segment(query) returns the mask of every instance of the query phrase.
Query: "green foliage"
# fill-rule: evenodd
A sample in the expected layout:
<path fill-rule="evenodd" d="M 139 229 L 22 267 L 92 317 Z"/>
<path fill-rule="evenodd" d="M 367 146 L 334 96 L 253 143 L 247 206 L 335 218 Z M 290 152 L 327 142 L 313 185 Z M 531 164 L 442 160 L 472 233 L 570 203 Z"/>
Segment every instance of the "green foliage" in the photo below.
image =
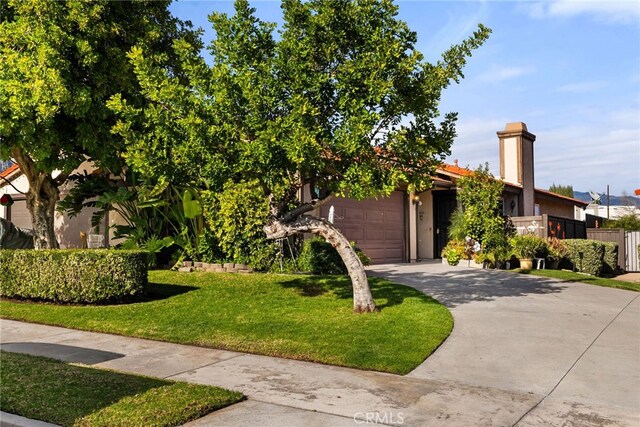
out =
<path fill-rule="evenodd" d="M 547 246 L 545 240 L 535 235 L 527 234 L 515 236 L 511 240 L 512 253 L 516 258 L 523 259 L 545 258 L 547 253 Z"/>
<path fill-rule="evenodd" d="M 602 242 L 604 245 L 603 263 L 603 267 L 602 274 L 609 276 L 613 275 L 617 269 L 618 263 L 618 244 L 614 242 Z"/>
<path fill-rule="evenodd" d="M 607 220 L 604 224 L 603 228 L 621 228 L 627 231 L 640 231 L 640 217 L 634 213 L 630 213 L 613 220 Z"/>
<path fill-rule="evenodd" d="M 600 241 L 584 239 L 566 239 L 564 241 L 568 247 L 569 251 L 569 260 L 578 272 L 580 272 L 596 276 L 600 276 L 604 268 L 604 261 L 605 245 Z"/>
<path fill-rule="evenodd" d="M 561 262 L 569 256 L 569 249 L 563 240 L 559 239 L 555 237 L 549 237 L 546 239 L 547 251 L 548 249 L 547 258 L 550 261 L 557 261 Z"/>
<path fill-rule="evenodd" d="M 143 294 L 147 285 L 147 253 L 142 251 L 92 250 L 0 250 L 0 295 L 9 298 L 20 298 L 67 303 L 87 303 L 94 304 L 120 301 Z"/>
<path fill-rule="evenodd" d="M 64 183 L 69 174 L 89 158 L 97 166 L 117 172 L 121 166 L 121 153 L 124 149 L 121 138 L 111 132 L 116 116 L 106 105 L 106 101 L 116 94 L 126 97 L 130 105 L 140 107 L 146 104 L 127 54 L 134 46 L 139 45 L 157 55 L 158 65 L 176 77 L 182 74 L 172 47 L 173 41 L 179 38 L 195 41 L 195 34 L 168 13 L 169 1 L 150 1 L 120 2 L 104 0 L 87 1 L 65 1 L 11 0 L 2 2 L 0 29 L 0 126 L 0 159 L 14 158 L 28 178 L 30 185 L 27 196 L 39 202 L 31 205 L 40 212 L 33 217 L 39 222 L 45 206 L 53 206 L 59 195 L 58 187 Z M 53 214 L 37 228 L 53 230 Z M 39 236 L 38 240 L 46 241 L 49 246 L 57 246 L 48 235 Z M 50 175 L 54 170 L 62 171 L 54 180 Z"/>
<path fill-rule="evenodd" d="M 458 180 L 458 187 L 457 200 L 463 212 L 463 218 L 455 218 L 461 223 L 455 226 L 461 229 L 455 233 L 461 234 L 464 228 L 464 236 L 468 236 L 480 243 L 485 253 L 493 253 L 498 259 L 504 259 L 509 247 L 509 239 L 514 233 L 513 225 L 508 218 L 504 218 L 500 209 L 501 205 L 504 186 L 503 182 L 495 179 L 489 171 L 489 167 L 487 163 L 483 166 L 479 166 L 471 175 L 463 177 Z"/>
<path fill-rule="evenodd" d="M 450 224 L 447 231 L 449 239 L 463 241 L 467 235 L 467 228 L 466 217 L 462 208 L 463 207 L 458 207 L 451 215 L 450 220 Z"/>
<path fill-rule="evenodd" d="M 571 185 L 557 185 L 554 183 L 549 187 L 549 191 L 554 193 L 557 194 L 572 198 L 574 197 L 574 193 L 573 186 Z"/>
<path fill-rule="evenodd" d="M 130 57 L 149 106 L 142 108 L 133 107 L 125 95 L 113 97 L 108 105 L 121 119 L 113 130 L 127 141 L 126 160 L 133 168 L 158 181 L 190 180 L 218 193 L 229 179 L 237 183 L 255 179 L 277 213 L 273 217 L 284 216 L 296 202 L 298 191 L 304 183 L 326 190 L 326 194 L 348 195 L 357 199 L 390 194 L 401 183 L 427 189 L 434 169 L 449 152 L 455 133 L 456 113 L 441 114 L 438 108 L 441 93 L 451 82 L 460 80 L 467 57 L 487 39 L 490 30 L 481 25 L 470 38 L 446 51 L 439 62 L 429 64 L 416 49 L 416 34 L 397 18 L 397 7 L 389 1 L 342 2 L 289 0 L 283 2 L 283 26 L 276 35 L 276 24 L 259 21 L 247 1 L 237 0 L 233 17 L 217 12 L 210 17 L 216 36 L 209 48 L 213 59 L 211 67 L 199 56 L 199 46 L 179 42 L 174 46 L 189 79 L 180 80 L 162 68 L 153 52 L 143 48 L 131 50 Z M 438 117 L 444 117 L 439 126 L 434 123 Z"/>
<path fill-rule="evenodd" d="M 442 251 L 441 256 L 447 259 L 448 264 L 454 266 L 458 264 L 460 260 L 465 257 L 465 242 L 462 240 L 454 240 L 449 241 Z"/>
<path fill-rule="evenodd" d="M 210 192 L 205 194 L 205 207 L 204 216 L 211 231 L 217 240 L 224 259 L 235 262 L 250 265 L 255 269 L 268 270 L 275 261 L 277 250 L 277 244 L 266 239 L 263 227 L 267 220 L 269 212 L 268 203 L 255 181 L 235 183 L 228 181 L 221 192 L 215 194 Z"/>
<path fill-rule="evenodd" d="M 347 273 L 345 265 L 337 251 L 330 244 L 320 237 L 315 237 L 304 241 L 301 253 L 298 258 L 298 266 L 301 271 L 316 274 L 340 275 Z M 352 243 L 357 255 L 365 266 L 370 265 L 371 259 Z"/>

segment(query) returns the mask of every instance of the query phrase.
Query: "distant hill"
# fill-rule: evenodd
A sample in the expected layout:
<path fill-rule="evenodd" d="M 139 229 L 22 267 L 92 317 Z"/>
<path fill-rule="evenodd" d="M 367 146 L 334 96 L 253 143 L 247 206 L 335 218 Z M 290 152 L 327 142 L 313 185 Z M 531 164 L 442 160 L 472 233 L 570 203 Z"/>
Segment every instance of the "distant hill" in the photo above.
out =
<path fill-rule="evenodd" d="M 612 206 L 626 206 L 630 205 L 640 207 L 640 197 L 630 196 L 618 196 L 610 195 L 610 200 L 609 204 Z M 574 191 L 574 198 L 587 202 L 591 202 L 591 198 L 588 192 Z M 605 193 L 601 199 L 600 204 L 605 206 L 607 203 L 607 198 Z"/>

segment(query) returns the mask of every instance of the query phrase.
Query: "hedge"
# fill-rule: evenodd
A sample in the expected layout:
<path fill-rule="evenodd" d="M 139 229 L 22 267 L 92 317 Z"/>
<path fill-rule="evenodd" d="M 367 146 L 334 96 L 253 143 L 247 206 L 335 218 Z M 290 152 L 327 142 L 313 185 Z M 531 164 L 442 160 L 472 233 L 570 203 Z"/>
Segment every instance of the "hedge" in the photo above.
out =
<path fill-rule="evenodd" d="M 302 250 L 298 260 L 298 267 L 301 271 L 323 275 L 337 275 L 346 274 L 347 270 L 342 259 L 336 250 L 330 244 L 320 237 L 314 237 L 304 241 Z M 354 246 L 357 255 L 365 266 L 370 265 L 371 261 L 360 249 Z"/>
<path fill-rule="evenodd" d="M 618 244 L 614 242 L 603 242 L 604 246 L 603 269 L 603 273 L 609 275 L 614 275 L 618 265 Z"/>
<path fill-rule="evenodd" d="M 102 303 L 122 301 L 143 294 L 147 286 L 147 252 L 130 250 L 5 250 L 0 250 L 0 296 L 10 298 L 19 298 L 66 303 Z"/>
<path fill-rule="evenodd" d="M 605 243 L 600 241 L 584 239 L 567 239 L 563 241 L 567 244 L 569 251 L 569 260 L 573 265 L 577 271 L 596 276 L 601 276 L 605 268 Z M 616 244 L 615 257 L 613 264 L 617 264 L 617 246 Z M 608 261 L 610 259 L 608 254 Z"/>

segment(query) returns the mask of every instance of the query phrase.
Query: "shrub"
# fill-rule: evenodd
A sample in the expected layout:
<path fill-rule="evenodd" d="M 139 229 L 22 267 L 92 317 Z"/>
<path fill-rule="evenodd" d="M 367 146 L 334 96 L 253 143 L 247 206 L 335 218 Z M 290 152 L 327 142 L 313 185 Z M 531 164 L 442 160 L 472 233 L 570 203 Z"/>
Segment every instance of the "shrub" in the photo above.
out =
<path fill-rule="evenodd" d="M 555 237 L 549 237 L 546 239 L 547 251 L 548 249 L 547 258 L 550 261 L 557 261 L 561 262 L 563 259 L 567 258 L 569 254 L 569 250 L 567 246 L 564 241 Z"/>
<path fill-rule="evenodd" d="M 148 255 L 146 251 L 106 250 L 0 250 L 0 295 L 9 298 L 22 298 L 67 303 L 102 303 L 120 301 L 143 294 L 147 284 L 147 265 Z"/>
<path fill-rule="evenodd" d="M 255 181 L 237 183 L 229 182 L 225 184 L 223 192 L 217 194 L 205 193 L 203 197 L 205 201 L 204 216 L 213 234 L 217 240 L 224 259 L 235 262 L 249 265 L 259 270 L 268 270 L 276 260 L 278 247 L 275 241 L 267 240 L 263 227 L 267 222 L 269 214 L 269 204 L 262 191 Z"/>
<path fill-rule="evenodd" d="M 546 257 L 547 247 L 545 240 L 537 236 L 528 234 L 526 235 L 522 235 L 516 236 L 511 239 L 511 243 L 513 255 L 520 259 L 530 259 L 538 257 Z"/>
<path fill-rule="evenodd" d="M 444 258 L 446 258 L 449 265 L 457 265 L 462 258 L 465 257 L 465 252 L 466 246 L 464 241 L 455 239 L 449 241 L 442 251 L 441 256 Z"/>
<path fill-rule="evenodd" d="M 333 246 L 320 237 L 315 237 L 304 241 L 303 247 L 300 255 L 298 259 L 298 266 L 301 271 L 310 272 L 314 274 L 346 274 L 347 271 L 341 257 Z M 357 254 L 364 266 L 370 265 L 371 259 L 352 243 Z"/>
<path fill-rule="evenodd" d="M 618 247 L 617 243 L 613 242 L 601 242 L 604 244 L 603 265 L 603 269 L 602 273 L 608 275 L 613 275 L 617 269 L 618 253 Z"/>
<path fill-rule="evenodd" d="M 603 263 L 605 248 L 603 242 L 593 240 L 581 239 L 566 239 L 564 241 L 569 250 L 569 260 L 576 271 L 586 273 L 591 275 L 598 276 L 602 273 L 604 266 L 604 261 Z"/>

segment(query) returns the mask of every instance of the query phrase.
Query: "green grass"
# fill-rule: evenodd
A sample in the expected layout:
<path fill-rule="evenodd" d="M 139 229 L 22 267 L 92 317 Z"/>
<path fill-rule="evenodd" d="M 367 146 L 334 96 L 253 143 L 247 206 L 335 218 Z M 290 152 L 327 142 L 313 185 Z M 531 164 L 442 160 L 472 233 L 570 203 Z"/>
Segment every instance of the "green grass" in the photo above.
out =
<path fill-rule="evenodd" d="M 520 273 L 524 274 L 528 274 L 536 276 L 552 278 L 560 280 L 564 282 L 577 282 L 596 285 L 599 286 L 623 289 L 638 292 L 640 292 L 640 283 L 629 282 L 586 275 L 563 270 L 521 270 Z"/>
<path fill-rule="evenodd" d="M 352 309 L 352 289 L 347 277 L 294 275 L 187 273 L 152 271 L 149 276 L 151 290 L 147 301 L 123 305 L 99 306 L 67 306 L 9 301 L 0 301 L 0 314 L 5 318 L 188 344 L 402 374 L 410 372 L 439 346 L 449 334 L 453 325 L 452 315 L 445 307 L 415 289 L 375 278 L 370 279 L 373 295 L 381 311 L 369 314 L 353 314 Z"/>
<path fill-rule="evenodd" d="M 176 382 L 68 364 L 51 359 L 14 353 L 0 352 L 1 371 L 0 375 L 1 409 L 7 412 L 66 426 L 177 426 L 198 418 L 217 409 L 230 405 L 242 399 L 242 394 L 214 387 Z"/>

